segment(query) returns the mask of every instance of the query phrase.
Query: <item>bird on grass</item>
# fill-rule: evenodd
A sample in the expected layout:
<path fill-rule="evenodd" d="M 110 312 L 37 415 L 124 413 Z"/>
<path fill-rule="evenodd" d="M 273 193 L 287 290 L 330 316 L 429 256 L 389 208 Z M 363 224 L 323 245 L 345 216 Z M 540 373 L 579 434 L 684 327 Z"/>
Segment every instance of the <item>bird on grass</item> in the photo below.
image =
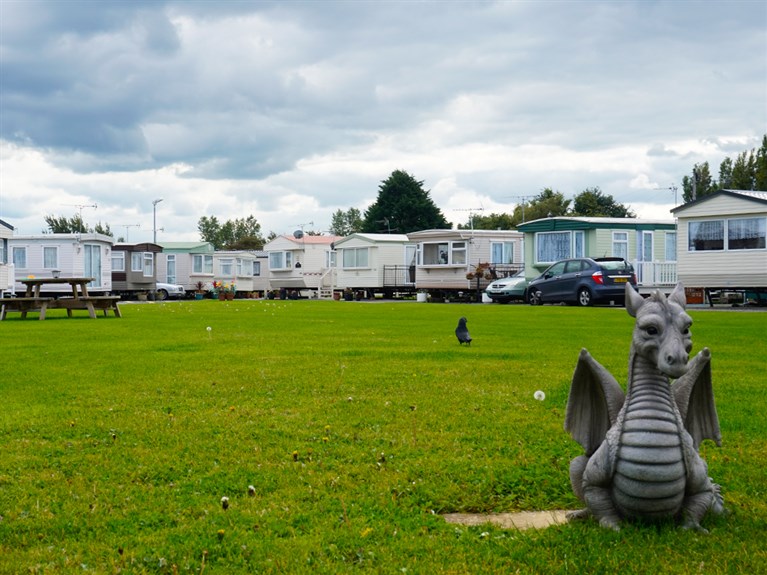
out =
<path fill-rule="evenodd" d="M 461 345 L 465 343 L 470 346 L 472 339 L 466 326 L 467 319 L 464 316 L 459 319 L 458 325 L 455 331 L 456 336 L 458 340 Z"/>

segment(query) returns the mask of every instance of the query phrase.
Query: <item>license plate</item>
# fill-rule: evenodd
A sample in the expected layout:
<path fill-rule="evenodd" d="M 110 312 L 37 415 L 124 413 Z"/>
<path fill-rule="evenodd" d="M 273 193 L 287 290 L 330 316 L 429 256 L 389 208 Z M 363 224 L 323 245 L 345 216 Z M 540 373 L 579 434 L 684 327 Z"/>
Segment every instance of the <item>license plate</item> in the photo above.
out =
<path fill-rule="evenodd" d="M 623 277 L 618 277 L 614 278 L 614 280 L 615 283 L 625 283 L 627 282 L 627 278 Z"/>

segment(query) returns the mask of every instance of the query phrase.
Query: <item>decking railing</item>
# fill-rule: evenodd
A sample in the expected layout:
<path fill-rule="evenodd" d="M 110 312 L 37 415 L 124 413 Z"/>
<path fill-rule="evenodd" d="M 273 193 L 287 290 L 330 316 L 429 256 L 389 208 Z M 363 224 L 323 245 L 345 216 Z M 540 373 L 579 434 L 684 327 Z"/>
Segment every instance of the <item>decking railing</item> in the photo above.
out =
<path fill-rule="evenodd" d="M 645 287 L 651 287 L 674 286 L 677 282 L 677 262 L 639 261 L 632 261 L 637 277 L 637 285 Z"/>

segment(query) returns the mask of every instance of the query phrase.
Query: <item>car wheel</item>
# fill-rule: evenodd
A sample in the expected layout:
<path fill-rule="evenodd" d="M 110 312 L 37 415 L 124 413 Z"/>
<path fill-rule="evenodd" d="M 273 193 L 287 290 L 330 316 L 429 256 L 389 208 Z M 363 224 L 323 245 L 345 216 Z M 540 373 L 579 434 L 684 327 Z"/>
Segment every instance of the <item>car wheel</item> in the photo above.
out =
<path fill-rule="evenodd" d="M 580 306 L 586 307 L 592 305 L 592 295 L 590 290 L 586 287 L 583 287 L 578 290 L 577 295 L 577 301 Z"/>
<path fill-rule="evenodd" d="M 168 292 L 164 289 L 160 289 L 156 291 L 156 300 L 161 301 L 168 299 Z"/>
<path fill-rule="evenodd" d="M 542 303 L 540 295 L 540 291 L 533 289 L 529 289 L 527 296 L 527 300 L 530 305 L 542 305 Z"/>

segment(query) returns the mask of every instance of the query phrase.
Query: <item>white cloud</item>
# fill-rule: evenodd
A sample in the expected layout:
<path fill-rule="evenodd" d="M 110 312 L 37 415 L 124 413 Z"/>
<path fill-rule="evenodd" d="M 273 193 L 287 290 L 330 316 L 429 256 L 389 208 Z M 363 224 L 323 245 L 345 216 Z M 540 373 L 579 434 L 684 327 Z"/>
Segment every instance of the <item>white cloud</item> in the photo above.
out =
<path fill-rule="evenodd" d="M 39 232 L 46 213 L 67 214 L 74 205 L 96 203 L 100 207 L 85 219 L 118 225 L 143 224 L 130 238 L 151 238 L 152 199 L 163 197 L 157 213 L 163 239 L 196 239 L 198 217 L 212 214 L 223 220 L 254 214 L 265 231 L 290 232 L 296 224 L 314 221 L 316 229 L 327 229 L 335 209 L 364 208 L 377 197 L 379 183 L 397 168 L 422 181 L 451 222 L 466 221 L 459 210 L 481 206 L 487 212 L 510 211 L 516 202 L 549 186 L 569 196 L 594 186 L 640 212 L 668 214 L 671 191 L 696 163 L 708 161 L 715 174 L 722 159 L 759 145 L 767 119 L 765 5 L 753 2 L 705 3 L 652 2 L 525 3 L 513 2 L 453 3 L 220 2 L 212 3 L 118 1 L 98 4 L 73 0 L 64 2 L 2 4 L 2 174 L 0 178 L 0 216 L 27 233 Z"/>

